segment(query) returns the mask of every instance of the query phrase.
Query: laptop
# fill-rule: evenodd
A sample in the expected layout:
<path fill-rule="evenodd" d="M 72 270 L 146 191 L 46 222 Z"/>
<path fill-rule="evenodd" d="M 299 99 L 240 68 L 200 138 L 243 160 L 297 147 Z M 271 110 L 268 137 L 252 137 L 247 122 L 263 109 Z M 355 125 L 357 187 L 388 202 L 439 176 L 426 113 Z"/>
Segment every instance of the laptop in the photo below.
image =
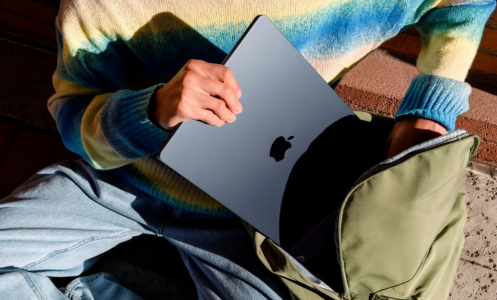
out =
<path fill-rule="evenodd" d="M 160 160 L 181 175 L 236 214 L 278 245 L 282 245 L 282 235 L 291 236 L 292 232 L 283 234 L 284 230 L 281 226 L 281 213 L 288 182 L 295 165 L 317 138 L 339 120 L 357 118 L 353 112 L 290 42 L 267 16 L 259 15 L 253 21 L 223 63 L 231 69 L 241 88 L 243 95 L 240 100 L 244 109 L 235 122 L 221 127 L 214 127 L 195 120 L 181 123 L 170 136 L 158 154 Z M 290 238 L 292 244 L 301 237 Z"/>

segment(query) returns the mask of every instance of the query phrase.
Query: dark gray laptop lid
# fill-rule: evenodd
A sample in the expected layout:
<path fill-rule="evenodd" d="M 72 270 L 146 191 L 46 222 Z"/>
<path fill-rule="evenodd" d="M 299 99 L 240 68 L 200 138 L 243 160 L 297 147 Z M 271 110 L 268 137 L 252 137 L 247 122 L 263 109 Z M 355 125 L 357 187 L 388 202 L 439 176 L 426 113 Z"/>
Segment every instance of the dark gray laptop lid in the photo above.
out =
<path fill-rule="evenodd" d="M 279 227 L 281 203 L 289 175 L 295 163 L 306 150 L 311 142 L 333 123 L 346 116 L 355 115 L 352 111 L 336 94 L 325 81 L 267 17 L 261 15 L 254 20 L 223 64 L 231 69 L 241 88 L 243 95 L 240 100 L 244 109 L 235 122 L 221 127 L 215 127 L 196 121 L 189 121 L 181 124 L 168 140 L 159 154 L 160 160 L 238 215 L 276 243 L 280 243 Z M 284 154 L 284 158 L 278 161 L 270 155 L 272 145 L 278 138 L 283 144 L 291 142 L 291 146 Z"/>

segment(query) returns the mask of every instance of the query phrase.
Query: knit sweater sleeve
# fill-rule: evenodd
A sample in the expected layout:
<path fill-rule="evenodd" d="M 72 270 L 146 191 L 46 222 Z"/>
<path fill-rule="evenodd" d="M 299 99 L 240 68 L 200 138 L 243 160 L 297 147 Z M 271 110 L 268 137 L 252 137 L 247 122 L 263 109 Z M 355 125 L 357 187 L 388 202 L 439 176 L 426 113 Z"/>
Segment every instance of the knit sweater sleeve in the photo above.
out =
<path fill-rule="evenodd" d="M 84 41 L 85 45 L 78 48 L 71 44 L 71 36 L 74 40 L 75 31 L 63 31 L 65 21 L 58 16 L 56 30 L 58 46 L 58 57 L 57 66 L 53 79 L 55 94 L 48 100 L 48 107 L 55 120 L 63 142 L 68 149 L 78 154 L 97 169 L 109 169 L 116 168 L 157 152 L 168 136 L 168 132 L 163 130 L 150 121 L 148 115 L 149 103 L 154 94 L 163 84 L 146 80 L 140 61 L 119 37 L 110 38 L 106 36 L 100 39 L 92 38 L 80 38 L 90 31 L 83 23 L 65 27 L 81 27 L 79 41 Z"/>
<path fill-rule="evenodd" d="M 422 17 L 416 25 L 422 39 L 422 48 L 417 60 L 418 76 L 414 78 L 396 114 L 397 119 L 406 115 L 413 115 L 434 120 L 444 125 L 449 131 L 454 130 L 457 116 L 465 112 L 469 109 L 468 99 L 471 91 L 470 85 L 464 82 L 481 40 L 484 27 L 491 13 L 495 8 L 495 0 L 449 0 L 441 2 Z"/>

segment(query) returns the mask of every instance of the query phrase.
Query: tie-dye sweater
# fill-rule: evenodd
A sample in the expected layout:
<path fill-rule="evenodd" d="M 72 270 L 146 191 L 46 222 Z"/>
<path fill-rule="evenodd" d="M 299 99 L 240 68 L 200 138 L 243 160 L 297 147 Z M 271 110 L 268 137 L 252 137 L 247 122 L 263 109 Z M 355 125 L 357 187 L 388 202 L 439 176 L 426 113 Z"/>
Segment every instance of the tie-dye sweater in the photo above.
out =
<path fill-rule="evenodd" d="M 53 79 L 55 94 L 49 99 L 48 106 L 56 122 L 65 146 L 82 157 L 96 169 L 113 169 L 131 184 L 172 206 L 197 212 L 221 216 L 230 216 L 231 212 L 156 159 L 156 153 L 170 134 L 149 121 L 148 110 L 149 102 L 155 91 L 169 81 L 189 59 L 198 59 L 220 64 L 256 15 L 263 14 L 269 17 L 289 40 L 328 82 L 334 82 L 375 48 L 401 31 L 413 25 L 420 31 L 423 44 L 417 63 L 419 74 L 412 82 L 397 112 L 397 117 L 410 114 L 436 120 L 452 131 L 457 116 L 468 110 L 468 99 L 471 89 L 464 81 L 480 42 L 485 23 L 495 6 L 495 0 L 257 0 L 250 1 L 234 0 L 148 0 L 144 1 L 128 0 L 119 1 L 107 0 L 67 0 L 62 2 L 56 21 L 56 31 L 58 42 L 58 63 Z"/>

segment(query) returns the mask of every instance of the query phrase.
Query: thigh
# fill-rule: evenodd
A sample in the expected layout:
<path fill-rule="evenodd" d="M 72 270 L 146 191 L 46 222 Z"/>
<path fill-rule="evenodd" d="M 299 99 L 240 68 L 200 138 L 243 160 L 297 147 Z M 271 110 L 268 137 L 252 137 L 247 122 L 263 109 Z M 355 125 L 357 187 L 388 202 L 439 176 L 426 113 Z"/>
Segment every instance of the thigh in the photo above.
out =
<path fill-rule="evenodd" d="M 199 299 L 291 299 L 288 289 L 277 276 L 269 272 L 259 260 L 256 255 L 252 240 L 239 219 L 232 220 L 209 218 L 203 218 L 183 219 L 171 218 L 166 222 L 162 232 L 165 238 L 178 247 L 184 261 L 197 287 Z"/>
<path fill-rule="evenodd" d="M 57 277 L 76 276 L 92 265 L 100 255 L 118 244 L 142 233 L 155 234 L 162 216 L 164 204 L 141 193 L 124 182 L 110 172 L 96 171 L 79 159 L 78 161 L 67 161 L 44 168 L 8 196 L 0 201 L 0 273 L 23 270 L 43 275 Z"/>

